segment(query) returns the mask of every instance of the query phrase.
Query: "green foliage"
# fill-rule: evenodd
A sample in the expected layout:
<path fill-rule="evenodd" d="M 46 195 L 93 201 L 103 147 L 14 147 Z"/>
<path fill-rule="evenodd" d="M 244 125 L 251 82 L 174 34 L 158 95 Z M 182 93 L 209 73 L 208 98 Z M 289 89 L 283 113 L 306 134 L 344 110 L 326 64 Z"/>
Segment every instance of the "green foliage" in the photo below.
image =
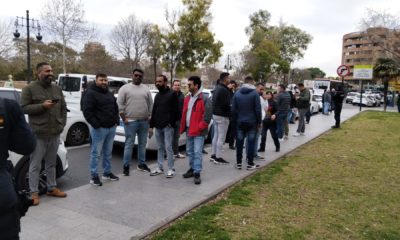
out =
<path fill-rule="evenodd" d="M 322 71 L 322 70 L 317 67 L 313 67 L 311 68 L 307 68 L 308 71 L 310 71 L 311 77 L 312 79 L 317 78 L 322 78 L 326 76 L 326 73 Z"/>
<path fill-rule="evenodd" d="M 384 111 L 386 111 L 387 105 L 387 95 L 389 80 L 400 75 L 400 71 L 396 63 L 393 59 L 389 58 L 381 58 L 377 59 L 375 66 L 374 64 L 373 72 L 375 76 L 380 78 L 383 80 L 384 90 Z"/>

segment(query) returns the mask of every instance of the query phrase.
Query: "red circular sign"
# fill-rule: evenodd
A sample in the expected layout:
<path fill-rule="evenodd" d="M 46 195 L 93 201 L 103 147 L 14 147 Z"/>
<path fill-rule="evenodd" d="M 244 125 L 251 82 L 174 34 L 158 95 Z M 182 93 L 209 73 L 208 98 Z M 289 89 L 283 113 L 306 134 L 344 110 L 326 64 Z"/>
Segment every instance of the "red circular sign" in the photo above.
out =
<path fill-rule="evenodd" d="M 350 68 L 348 66 L 344 65 L 340 65 L 337 70 L 337 74 L 342 77 L 348 76 L 350 73 Z"/>

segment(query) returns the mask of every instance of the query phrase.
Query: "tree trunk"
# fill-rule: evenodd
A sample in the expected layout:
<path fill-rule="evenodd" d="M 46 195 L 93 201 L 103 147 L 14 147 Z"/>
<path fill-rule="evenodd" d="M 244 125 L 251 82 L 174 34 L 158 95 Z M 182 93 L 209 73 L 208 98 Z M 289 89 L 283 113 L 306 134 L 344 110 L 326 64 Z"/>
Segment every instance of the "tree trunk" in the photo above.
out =
<path fill-rule="evenodd" d="M 62 59 L 63 69 L 63 73 L 66 74 L 66 42 L 64 39 L 62 49 Z"/>
<path fill-rule="evenodd" d="M 157 62 L 157 58 L 155 57 L 153 57 L 153 63 L 154 77 L 154 81 L 156 81 L 157 75 L 157 65 L 156 67 Z"/>
<path fill-rule="evenodd" d="M 389 80 L 388 77 L 384 77 L 383 82 L 384 80 L 384 112 L 386 112 L 387 108 L 387 100 L 388 84 Z"/>

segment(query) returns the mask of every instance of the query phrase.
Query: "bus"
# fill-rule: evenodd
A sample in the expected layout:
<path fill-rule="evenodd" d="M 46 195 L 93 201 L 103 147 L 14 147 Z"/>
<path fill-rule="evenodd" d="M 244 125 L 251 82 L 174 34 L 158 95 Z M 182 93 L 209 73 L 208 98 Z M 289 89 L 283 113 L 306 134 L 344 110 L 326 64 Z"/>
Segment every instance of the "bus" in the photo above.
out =
<path fill-rule="evenodd" d="M 304 80 L 304 85 L 305 87 L 313 90 L 314 94 L 321 95 L 323 94 L 325 90 L 329 91 L 333 89 L 336 89 L 341 88 L 342 84 L 342 81 L 329 79 L 316 79 L 312 80 Z M 351 88 L 349 84 L 346 82 L 344 82 L 344 91 L 346 92 Z"/>

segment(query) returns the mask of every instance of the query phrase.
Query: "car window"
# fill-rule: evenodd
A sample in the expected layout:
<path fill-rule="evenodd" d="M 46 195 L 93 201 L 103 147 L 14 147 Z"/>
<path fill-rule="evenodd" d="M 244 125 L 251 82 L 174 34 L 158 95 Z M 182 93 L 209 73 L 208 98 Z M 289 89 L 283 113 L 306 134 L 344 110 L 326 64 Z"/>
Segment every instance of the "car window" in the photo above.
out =
<path fill-rule="evenodd" d="M 16 99 L 16 94 L 15 96 L 14 91 L 1 91 L 0 89 L 0 97 L 7 99 L 15 100 L 15 101 L 19 102 L 19 99 Z"/>

